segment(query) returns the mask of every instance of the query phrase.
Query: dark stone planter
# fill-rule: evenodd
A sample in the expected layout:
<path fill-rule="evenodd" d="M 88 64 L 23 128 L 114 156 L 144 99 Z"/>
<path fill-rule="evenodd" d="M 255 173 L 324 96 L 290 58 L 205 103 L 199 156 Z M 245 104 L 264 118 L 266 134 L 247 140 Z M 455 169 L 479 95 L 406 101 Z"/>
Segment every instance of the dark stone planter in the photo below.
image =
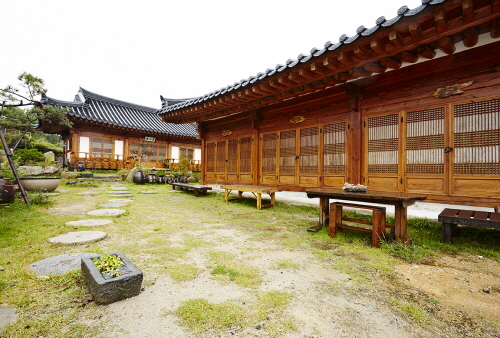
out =
<path fill-rule="evenodd" d="M 144 184 L 146 182 L 146 178 L 144 172 L 140 171 L 138 171 L 134 174 L 133 178 L 133 182 L 137 184 Z"/>
<path fill-rule="evenodd" d="M 93 296 L 93 299 L 96 304 L 108 304 L 138 295 L 140 293 L 143 277 L 143 273 L 126 257 L 120 252 L 116 252 L 109 254 L 119 256 L 126 265 L 118 270 L 124 273 L 119 276 L 107 279 L 102 275 L 92 261 L 93 258 L 99 257 L 102 255 L 97 255 L 90 257 L 85 257 L 81 259 L 81 268 L 84 279 L 88 287 L 89 291 Z"/>
<path fill-rule="evenodd" d="M 81 173 L 81 178 L 93 178 L 93 173 Z"/>
<path fill-rule="evenodd" d="M 15 197 L 15 188 L 11 181 L 8 179 L 0 179 L 0 204 L 3 203 L 11 203 L 14 201 Z"/>

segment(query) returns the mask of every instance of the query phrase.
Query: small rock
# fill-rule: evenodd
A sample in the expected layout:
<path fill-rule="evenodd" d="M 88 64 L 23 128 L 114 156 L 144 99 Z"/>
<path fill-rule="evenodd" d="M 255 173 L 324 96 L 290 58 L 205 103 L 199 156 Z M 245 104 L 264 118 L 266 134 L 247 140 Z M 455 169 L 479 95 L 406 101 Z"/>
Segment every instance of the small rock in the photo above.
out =
<path fill-rule="evenodd" d="M 258 330 L 260 330 L 262 328 L 261 325 L 257 325 L 256 328 Z"/>
<path fill-rule="evenodd" d="M 484 293 L 490 293 L 490 288 L 488 287 L 484 287 L 483 290 Z"/>
<path fill-rule="evenodd" d="M 6 269 L 2 266 L 0 266 L 0 271 L 4 271 Z"/>
<path fill-rule="evenodd" d="M 472 289 L 469 291 L 473 293 L 477 291 Z"/>
<path fill-rule="evenodd" d="M 268 320 L 270 320 L 270 317 L 268 316 L 265 318 Z"/>

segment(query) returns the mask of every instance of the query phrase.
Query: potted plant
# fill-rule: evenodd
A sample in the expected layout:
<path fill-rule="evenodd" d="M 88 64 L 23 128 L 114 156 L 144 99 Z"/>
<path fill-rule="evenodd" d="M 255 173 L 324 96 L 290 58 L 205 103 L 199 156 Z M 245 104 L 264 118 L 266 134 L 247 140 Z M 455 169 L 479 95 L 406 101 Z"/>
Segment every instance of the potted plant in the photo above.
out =
<path fill-rule="evenodd" d="M 182 156 L 180 156 L 178 166 L 178 170 L 180 173 L 180 181 L 183 183 L 187 183 L 187 179 L 186 174 L 188 172 L 189 168 L 190 162 L 189 158 Z"/>
<path fill-rule="evenodd" d="M 143 274 L 121 251 L 108 254 L 85 257 L 81 259 L 81 268 L 84 279 L 92 296 L 96 304 L 108 304 L 138 295 L 140 292 L 143 278 Z"/>

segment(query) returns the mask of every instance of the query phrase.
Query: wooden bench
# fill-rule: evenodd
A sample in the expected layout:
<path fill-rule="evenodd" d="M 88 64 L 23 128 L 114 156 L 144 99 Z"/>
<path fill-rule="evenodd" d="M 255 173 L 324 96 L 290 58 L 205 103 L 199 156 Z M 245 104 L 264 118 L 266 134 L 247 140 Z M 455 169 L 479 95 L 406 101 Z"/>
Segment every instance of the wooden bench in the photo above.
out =
<path fill-rule="evenodd" d="M 438 221 L 442 223 L 443 229 L 443 242 L 448 243 L 453 243 L 453 237 L 458 235 L 458 225 L 472 226 L 486 228 L 500 229 L 500 213 L 496 212 L 477 211 L 471 210 L 450 209 L 446 208 L 438 215 Z"/>
<path fill-rule="evenodd" d="M 385 239 L 386 227 L 394 227 L 386 225 L 386 208 L 377 206 L 365 205 L 350 203 L 345 203 L 335 202 L 330 204 L 329 223 L 329 228 L 328 233 L 330 238 L 336 238 L 336 232 L 342 230 L 342 228 L 370 233 L 371 233 L 371 243 L 373 247 L 379 247 L 381 239 Z M 345 217 L 343 215 L 343 207 L 356 208 L 371 210 L 373 213 L 372 221 L 364 220 L 355 218 Z M 348 221 L 350 222 L 371 225 L 371 229 L 342 224 L 342 221 Z"/>
<path fill-rule="evenodd" d="M 204 185 L 195 185 L 184 183 L 180 183 L 170 182 L 172 183 L 167 183 L 171 185 L 173 190 L 175 190 L 175 187 L 179 187 L 182 191 L 182 189 L 194 190 L 196 198 L 197 196 L 198 198 L 200 190 L 201 191 L 206 195 L 208 190 L 212 190 L 212 187 Z"/>
<path fill-rule="evenodd" d="M 281 190 L 276 187 L 255 186 L 239 185 L 225 185 L 220 187 L 221 189 L 225 189 L 225 202 L 237 200 L 242 200 L 242 192 L 250 192 L 256 196 L 257 202 L 257 209 L 260 210 L 266 207 L 271 207 L 275 205 L 275 193 Z M 271 198 L 270 204 L 262 205 L 262 194 L 269 194 Z M 238 197 L 230 199 L 229 195 L 232 190 L 238 191 Z"/>

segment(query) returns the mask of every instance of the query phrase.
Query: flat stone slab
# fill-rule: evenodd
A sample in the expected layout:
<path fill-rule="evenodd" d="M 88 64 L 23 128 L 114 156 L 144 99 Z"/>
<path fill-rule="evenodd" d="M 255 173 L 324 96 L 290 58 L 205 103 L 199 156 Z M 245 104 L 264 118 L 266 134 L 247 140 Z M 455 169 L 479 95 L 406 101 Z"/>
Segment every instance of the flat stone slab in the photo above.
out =
<path fill-rule="evenodd" d="M 125 210 L 117 209 L 98 209 L 100 210 L 95 210 L 87 212 L 88 215 L 95 216 L 116 216 L 125 213 Z"/>
<path fill-rule="evenodd" d="M 121 191 L 125 190 L 128 190 L 128 188 L 124 187 L 111 187 L 108 189 L 113 190 L 123 190 Z"/>
<path fill-rule="evenodd" d="M 110 199 L 107 201 L 112 202 L 120 203 L 121 202 L 126 203 L 133 202 L 133 200 L 131 199 Z"/>
<path fill-rule="evenodd" d="M 51 193 L 40 193 L 40 195 L 47 196 L 53 196 L 58 195 L 61 193 L 59 192 L 55 192 Z"/>
<path fill-rule="evenodd" d="M 2 334 L 8 325 L 9 325 L 17 320 L 18 316 L 18 315 L 15 308 L 4 307 L 0 307 L 0 334 Z"/>
<path fill-rule="evenodd" d="M 71 226 L 96 226 L 105 225 L 113 223 L 113 221 L 112 220 L 100 219 L 85 219 L 87 220 L 70 221 L 65 223 L 66 225 Z"/>
<path fill-rule="evenodd" d="M 114 194 L 110 195 L 110 197 L 131 197 L 134 195 L 130 194 Z"/>
<path fill-rule="evenodd" d="M 78 193 L 76 194 L 80 195 L 95 195 L 99 193 L 95 191 L 87 191 Z"/>
<path fill-rule="evenodd" d="M 127 190 L 119 190 L 115 191 L 108 191 L 108 193 L 119 195 L 124 194 L 126 194 L 131 193 Z"/>
<path fill-rule="evenodd" d="M 141 193 L 146 194 L 155 194 L 158 192 L 156 191 L 141 191 Z"/>
<path fill-rule="evenodd" d="M 124 207 L 128 205 L 128 203 L 120 202 L 117 202 L 113 203 L 107 203 L 99 205 L 99 207 L 108 208 L 115 208 Z"/>
<path fill-rule="evenodd" d="M 34 271 L 38 275 L 57 275 L 64 274 L 72 270 L 80 269 L 81 265 L 81 259 L 85 257 L 94 257 L 97 255 L 93 253 L 74 253 L 70 254 L 64 254 L 52 257 L 46 258 L 28 265 L 27 269 Z"/>
<path fill-rule="evenodd" d="M 102 231 L 78 231 L 76 232 L 70 232 L 53 237 L 48 239 L 49 242 L 56 244 L 56 243 L 61 244 L 80 244 L 99 241 L 106 237 L 106 233 Z"/>

